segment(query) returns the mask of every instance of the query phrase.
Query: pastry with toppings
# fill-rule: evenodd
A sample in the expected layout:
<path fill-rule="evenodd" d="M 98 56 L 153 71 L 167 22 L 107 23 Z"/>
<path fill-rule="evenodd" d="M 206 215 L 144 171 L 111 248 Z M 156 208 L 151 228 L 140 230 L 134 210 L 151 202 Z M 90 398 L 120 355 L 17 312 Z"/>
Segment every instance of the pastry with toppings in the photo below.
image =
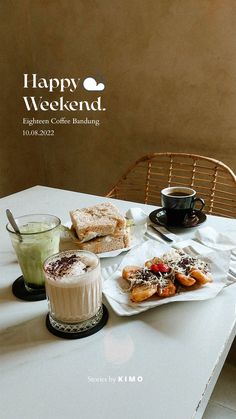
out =
<path fill-rule="evenodd" d="M 206 262 L 202 260 L 197 257 L 191 256 L 186 253 L 181 249 L 178 250 L 173 250 L 163 255 L 163 261 L 169 265 L 175 272 L 175 276 L 176 280 L 180 282 L 180 284 L 188 287 L 193 285 L 196 283 L 203 285 L 209 282 L 213 282 L 210 273 L 210 268 Z"/>
<path fill-rule="evenodd" d="M 134 302 L 140 302 L 145 300 L 156 294 L 160 297 L 168 297 L 176 293 L 176 288 L 173 282 L 174 278 L 173 271 L 170 267 L 161 263 L 156 264 L 152 264 L 149 268 L 145 266 L 144 268 L 136 266 L 126 266 L 123 270 L 122 277 L 128 281 L 130 285 L 129 290 L 131 293 L 131 300 Z"/>
<path fill-rule="evenodd" d="M 200 286 L 212 281 L 210 273 L 210 268 L 206 262 L 189 255 L 182 250 L 174 250 L 174 249 L 160 257 L 155 257 L 150 260 L 146 261 L 144 267 L 136 266 L 127 266 L 123 268 L 122 276 L 129 284 L 130 297 L 133 302 L 140 302 L 146 300 L 154 295 L 163 298 L 169 297 L 176 294 L 181 285 L 183 291 L 191 288 L 194 284 Z"/>

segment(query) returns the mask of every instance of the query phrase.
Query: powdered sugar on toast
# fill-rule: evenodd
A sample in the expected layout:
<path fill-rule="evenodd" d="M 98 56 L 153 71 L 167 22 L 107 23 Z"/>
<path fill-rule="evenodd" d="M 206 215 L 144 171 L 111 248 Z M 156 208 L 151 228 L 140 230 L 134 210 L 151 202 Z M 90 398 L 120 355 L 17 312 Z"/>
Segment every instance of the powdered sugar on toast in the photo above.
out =
<path fill-rule="evenodd" d="M 125 219 L 116 206 L 109 202 L 105 202 L 91 207 L 79 209 L 70 212 L 72 223 L 78 237 L 81 242 L 85 242 L 98 237 L 109 235 L 120 236 L 125 234 Z"/>

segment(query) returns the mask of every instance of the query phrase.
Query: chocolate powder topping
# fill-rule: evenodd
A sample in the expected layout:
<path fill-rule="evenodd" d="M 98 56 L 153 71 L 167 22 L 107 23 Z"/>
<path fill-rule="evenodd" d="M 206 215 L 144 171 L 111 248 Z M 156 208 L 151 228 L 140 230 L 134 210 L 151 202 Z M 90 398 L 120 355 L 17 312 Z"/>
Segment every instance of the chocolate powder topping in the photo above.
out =
<path fill-rule="evenodd" d="M 47 267 L 46 270 L 52 276 L 56 274 L 58 276 L 62 276 L 68 273 L 69 268 L 75 263 L 78 263 L 79 259 L 77 255 L 75 254 L 74 254 L 70 256 L 64 256 L 61 258 L 51 262 Z M 84 272 L 86 272 L 88 267 L 86 266 L 85 265 Z"/>

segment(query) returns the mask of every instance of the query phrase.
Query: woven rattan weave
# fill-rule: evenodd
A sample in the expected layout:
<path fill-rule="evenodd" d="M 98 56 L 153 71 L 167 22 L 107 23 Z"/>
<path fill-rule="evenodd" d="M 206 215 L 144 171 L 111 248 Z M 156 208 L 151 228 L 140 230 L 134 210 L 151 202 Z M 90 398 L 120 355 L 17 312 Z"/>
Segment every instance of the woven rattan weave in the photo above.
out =
<path fill-rule="evenodd" d="M 197 190 L 197 196 L 203 198 L 206 204 L 204 211 L 210 214 L 224 216 L 232 218 L 236 217 L 236 177 L 234 173 L 230 168 L 220 161 L 207 157 L 192 154 L 167 152 L 165 153 L 156 153 L 145 155 L 133 164 L 114 186 L 106 196 L 109 197 L 155 205 L 160 206 L 160 191 L 164 188 L 170 186 L 187 186 Z"/>

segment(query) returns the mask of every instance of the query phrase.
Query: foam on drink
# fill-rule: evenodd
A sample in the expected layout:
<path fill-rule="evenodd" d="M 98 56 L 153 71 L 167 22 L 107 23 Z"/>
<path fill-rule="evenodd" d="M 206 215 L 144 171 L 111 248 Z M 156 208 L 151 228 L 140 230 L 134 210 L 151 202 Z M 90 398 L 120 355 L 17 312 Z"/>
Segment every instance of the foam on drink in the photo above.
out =
<path fill-rule="evenodd" d="M 47 259 L 44 265 L 46 293 L 48 298 L 50 315 L 54 319 L 66 323 L 77 323 L 91 318 L 96 315 L 102 303 L 102 289 L 100 267 L 100 263 L 98 257 L 94 254 L 87 251 L 72 250 L 59 253 Z"/>

